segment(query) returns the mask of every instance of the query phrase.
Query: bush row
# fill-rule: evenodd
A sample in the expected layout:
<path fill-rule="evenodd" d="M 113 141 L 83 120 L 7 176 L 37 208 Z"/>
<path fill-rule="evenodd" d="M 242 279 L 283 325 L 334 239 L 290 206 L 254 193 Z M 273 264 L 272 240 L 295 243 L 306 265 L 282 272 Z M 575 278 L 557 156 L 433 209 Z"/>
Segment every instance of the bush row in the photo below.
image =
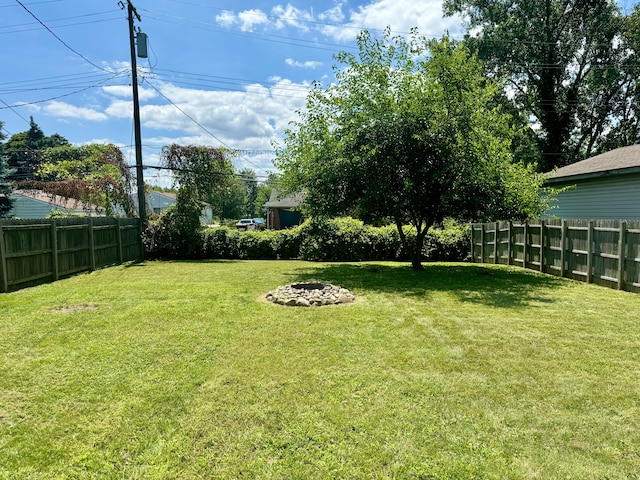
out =
<path fill-rule="evenodd" d="M 147 257 L 152 258 L 185 258 L 230 259 L 298 259 L 316 261 L 406 260 L 408 257 L 403 250 L 396 226 L 372 227 L 352 218 L 339 218 L 330 220 L 310 219 L 295 229 L 275 231 L 270 230 L 238 232 L 235 228 L 226 227 L 208 228 L 202 232 L 201 246 L 197 249 L 191 248 L 188 255 L 176 255 L 175 250 L 153 248 L 152 242 L 147 242 Z M 470 249 L 468 227 L 447 220 L 443 225 L 431 229 L 426 238 L 423 250 L 424 259 L 434 261 L 461 261 L 467 258 Z M 405 233 L 410 243 L 415 237 L 413 230 L 407 226 Z"/>

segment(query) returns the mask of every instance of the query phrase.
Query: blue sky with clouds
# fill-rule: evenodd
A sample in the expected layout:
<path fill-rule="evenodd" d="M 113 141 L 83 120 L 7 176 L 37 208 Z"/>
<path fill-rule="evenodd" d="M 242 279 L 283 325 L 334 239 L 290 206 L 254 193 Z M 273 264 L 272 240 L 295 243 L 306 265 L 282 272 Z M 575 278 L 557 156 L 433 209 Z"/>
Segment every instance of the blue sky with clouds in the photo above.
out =
<path fill-rule="evenodd" d="M 284 2 L 264 0 L 132 0 L 142 20 L 135 25 L 149 36 L 149 57 L 138 61 L 144 164 L 157 165 L 161 147 L 172 143 L 220 146 L 244 150 L 235 166 L 253 168 L 260 177 L 272 170 L 273 142 L 279 142 L 298 109 L 304 108 L 306 94 L 312 81 L 330 82 L 332 78 L 333 55 L 342 50 L 354 50 L 354 38 L 363 27 L 376 32 L 390 26 L 393 32 L 404 33 L 416 26 L 423 35 L 441 36 L 446 29 L 454 38 L 462 35 L 460 19 L 442 17 L 441 0 L 301 1 Z M 0 116 L 6 136 L 28 129 L 30 115 L 48 136 L 57 132 L 73 143 L 110 142 L 120 146 L 130 162 L 134 164 L 129 40 L 126 13 L 115 0 L 0 0 Z M 147 182 L 167 186 L 166 174 L 151 168 L 145 172 Z"/>
<path fill-rule="evenodd" d="M 373 30 L 390 26 L 396 32 L 406 32 L 416 25 L 422 33 L 439 36 L 448 28 L 453 34 L 462 32 L 458 19 L 442 19 L 440 0 L 321 1 L 280 1 L 132 0 L 142 20 L 135 23 L 149 38 L 149 58 L 138 59 L 144 164 L 157 165 L 161 147 L 172 143 L 220 146 L 246 150 L 237 161 L 237 168 L 250 167 L 262 176 L 272 169 L 273 143 L 281 139 L 296 110 L 304 107 L 306 94 L 312 81 L 330 82 L 334 53 L 354 48 L 354 38 L 363 27 Z M 130 163 L 134 163 L 129 41 L 126 13 L 115 0 L 0 0 L 0 116 L 6 136 L 27 130 L 30 115 L 48 136 L 57 132 L 73 143 L 111 142 L 121 146 Z M 144 171 L 148 182 L 164 185 L 168 183 L 162 172 L 151 169 Z"/>

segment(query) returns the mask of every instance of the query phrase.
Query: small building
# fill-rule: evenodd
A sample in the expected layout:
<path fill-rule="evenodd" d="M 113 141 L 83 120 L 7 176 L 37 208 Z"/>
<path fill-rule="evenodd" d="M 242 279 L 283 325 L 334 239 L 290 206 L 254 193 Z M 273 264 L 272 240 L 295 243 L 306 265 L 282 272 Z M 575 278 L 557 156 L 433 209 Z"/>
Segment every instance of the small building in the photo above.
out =
<path fill-rule="evenodd" d="M 267 228 L 277 230 L 295 227 L 303 222 L 304 219 L 299 209 L 304 197 L 302 193 L 281 196 L 276 189 L 272 189 L 269 201 L 264 204 L 266 211 L 266 218 Z"/>
<path fill-rule="evenodd" d="M 65 214 L 83 216 L 99 216 L 103 215 L 102 209 L 98 206 L 84 203 L 76 199 L 65 198 L 57 195 L 52 195 L 39 190 L 25 190 L 14 190 L 10 196 L 13 201 L 13 206 L 9 214 L 10 217 L 21 219 L 33 219 L 46 218 L 54 212 L 61 212 Z"/>
<path fill-rule="evenodd" d="M 167 192 L 162 192 L 154 190 L 150 190 L 146 195 L 147 208 L 152 212 L 156 214 L 160 214 L 164 212 L 168 207 L 175 204 L 177 196 L 175 193 Z"/>
<path fill-rule="evenodd" d="M 177 200 L 177 195 L 176 193 L 151 190 L 145 193 L 147 208 L 147 210 L 155 214 L 161 214 L 167 210 L 171 206 L 176 204 Z M 202 224 L 207 225 L 213 224 L 213 214 L 211 206 L 204 202 L 202 202 L 202 210 L 200 219 Z M 133 199 L 136 210 L 138 205 L 137 198 Z"/>
<path fill-rule="evenodd" d="M 569 187 L 564 191 L 560 192 L 546 216 L 567 219 L 613 219 L 640 220 L 640 145 L 631 145 L 610 151 L 558 169 L 546 180 L 546 185 L 552 187 Z"/>

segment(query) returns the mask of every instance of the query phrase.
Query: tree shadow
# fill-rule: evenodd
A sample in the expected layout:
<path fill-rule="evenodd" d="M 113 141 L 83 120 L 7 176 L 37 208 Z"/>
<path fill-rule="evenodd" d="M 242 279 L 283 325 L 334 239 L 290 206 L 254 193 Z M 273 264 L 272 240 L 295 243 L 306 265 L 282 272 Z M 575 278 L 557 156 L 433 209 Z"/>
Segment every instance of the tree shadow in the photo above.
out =
<path fill-rule="evenodd" d="M 534 302 L 551 303 L 555 301 L 553 292 L 568 280 L 521 269 L 508 268 L 501 266 L 481 266 L 477 264 L 445 264 L 439 263 L 425 264 L 424 270 L 416 271 L 405 265 L 382 265 L 373 263 L 351 264 L 338 264 L 332 263 L 296 268 L 289 274 L 294 282 L 322 281 L 335 284 L 351 290 L 362 290 L 373 293 L 388 293 L 428 299 L 431 292 L 445 291 L 454 295 L 461 301 L 494 306 L 500 308 L 518 308 Z"/>

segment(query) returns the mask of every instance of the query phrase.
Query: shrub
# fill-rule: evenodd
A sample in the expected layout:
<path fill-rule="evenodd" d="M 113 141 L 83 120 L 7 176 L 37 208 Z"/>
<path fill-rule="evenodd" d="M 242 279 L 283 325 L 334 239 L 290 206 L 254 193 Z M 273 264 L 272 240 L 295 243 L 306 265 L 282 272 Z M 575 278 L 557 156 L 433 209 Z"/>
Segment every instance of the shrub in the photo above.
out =
<path fill-rule="evenodd" d="M 234 259 L 239 258 L 239 242 L 240 234 L 235 228 L 223 227 L 207 229 L 204 234 L 203 248 L 205 257 L 211 259 Z"/>
<path fill-rule="evenodd" d="M 277 259 L 277 255 L 274 247 L 275 231 L 248 231 L 239 234 L 238 243 L 238 256 L 242 259 Z"/>
<path fill-rule="evenodd" d="M 299 258 L 301 249 L 302 239 L 300 226 L 293 229 L 276 231 L 273 240 L 274 249 L 277 259 L 294 259 Z"/>
<path fill-rule="evenodd" d="M 462 261 L 467 260 L 470 255 L 470 241 L 469 226 L 464 224 L 460 224 L 451 219 L 447 219 L 439 226 L 430 230 L 425 240 L 424 252 L 426 257 L 432 261 Z"/>
<path fill-rule="evenodd" d="M 166 258 L 189 259 L 201 258 L 203 249 L 203 240 L 201 231 L 200 216 L 201 207 L 193 188 L 183 187 L 178 192 L 176 203 L 168 208 L 157 220 L 150 222 L 143 234 L 143 244 L 148 258 Z"/>
<path fill-rule="evenodd" d="M 290 259 L 299 258 L 312 261 L 404 260 L 408 258 L 402 247 L 399 234 L 395 226 L 371 227 L 351 218 L 323 219 L 308 219 L 300 226 L 289 230 L 271 231 L 252 231 L 240 232 L 231 227 L 210 228 L 204 232 L 201 250 L 206 258 L 215 259 Z M 469 250 L 468 226 L 447 220 L 442 225 L 432 228 L 427 235 L 423 252 L 425 259 L 433 261 L 461 261 L 467 258 Z M 416 241 L 413 228 L 405 227 L 404 232 L 409 243 Z"/>
<path fill-rule="evenodd" d="M 350 218 L 341 218 L 329 220 L 312 218 L 306 221 L 300 226 L 301 236 L 300 258 L 304 260 L 321 261 L 355 261 L 368 259 L 371 241 L 368 229 L 361 221 Z"/>

